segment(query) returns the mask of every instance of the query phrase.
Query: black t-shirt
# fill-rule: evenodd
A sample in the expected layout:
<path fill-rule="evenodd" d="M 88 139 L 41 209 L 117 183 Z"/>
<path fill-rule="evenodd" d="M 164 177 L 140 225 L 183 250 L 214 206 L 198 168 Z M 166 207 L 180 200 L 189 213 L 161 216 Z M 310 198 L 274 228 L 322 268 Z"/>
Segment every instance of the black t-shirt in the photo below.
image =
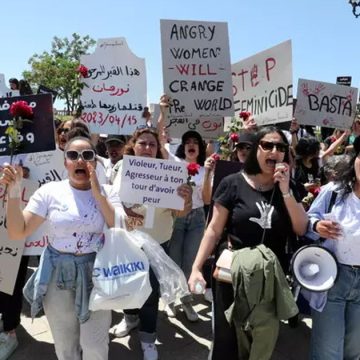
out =
<path fill-rule="evenodd" d="M 262 192 L 253 189 L 246 181 L 242 173 L 238 173 L 228 176 L 221 181 L 214 195 L 214 202 L 220 204 L 230 211 L 226 227 L 226 231 L 232 244 L 235 249 L 254 246 L 261 243 L 265 226 L 265 231 L 264 244 L 270 248 L 280 259 L 284 259 L 287 239 L 293 235 L 291 221 L 284 202 L 281 192 L 276 185 L 271 205 L 270 202 L 273 190 Z M 299 203 L 300 199 L 292 185 L 295 198 Z"/>

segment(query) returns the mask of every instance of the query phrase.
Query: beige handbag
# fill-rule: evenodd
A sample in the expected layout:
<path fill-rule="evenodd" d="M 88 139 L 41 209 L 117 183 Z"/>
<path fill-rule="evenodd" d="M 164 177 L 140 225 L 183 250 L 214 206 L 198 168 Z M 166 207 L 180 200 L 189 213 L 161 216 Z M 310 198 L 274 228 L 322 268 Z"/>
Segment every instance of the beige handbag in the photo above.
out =
<path fill-rule="evenodd" d="M 230 271 L 232 260 L 233 253 L 230 249 L 225 249 L 221 254 L 217 260 L 215 269 L 213 273 L 213 277 L 218 281 L 229 283 L 231 284 L 232 283 L 231 270 Z"/>

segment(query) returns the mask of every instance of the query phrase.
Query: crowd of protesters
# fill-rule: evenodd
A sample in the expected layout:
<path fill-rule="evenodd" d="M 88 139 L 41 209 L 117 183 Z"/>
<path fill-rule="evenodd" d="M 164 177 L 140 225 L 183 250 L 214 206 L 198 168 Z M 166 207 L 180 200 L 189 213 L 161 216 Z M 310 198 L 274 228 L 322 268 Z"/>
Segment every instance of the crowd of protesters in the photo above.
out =
<path fill-rule="evenodd" d="M 19 325 L 23 290 L 34 314 L 44 308 L 54 340 L 56 354 L 59 360 L 104 360 L 108 358 L 109 331 L 119 338 L 129 335 L 133 329 L 139 328 L 139 337 L 145 360 L 157 360 L 159 355 L 155 344 L 159 301 L 159 283 L 150 267 L 151 294 L 141 309 L 127 309 L 121 322 L 111 329 L 111 311 L 89 311 L 89 295 L 92 287 L 91 272 L 104 224 L 114 227 L 114 207 L 120 206 L 128 218 L 138 218 L 135 227 L 151 235 L 182 270 L 193 293 L 203 293 L 206 287 L 212 287 L 212 296 L 207 296 L 213 303 L 213 340 L 209 359 L 216 360 L 226 355 L 229 359 L 270 360 L 276 343 L 280 320 L 297 319 L 298 310 L 284 276 L 288 275 L 291 256 L 299 247 L 304 236 L 327 239 L 339 263 L 339 276 L 333 287 L 322 298 L 322 307 L 312 309 L 313 325 L 310 359 L 360 359 L 360 342 L 356 340 L 360 325 L 356 315 L 360 313 L 360 255 L 343 258 L 338 245 L 341 241 L 352 241 L 348 251 L 356 251 L 360 205 L 360 137 L 360 117 L 356 116 L 351 130 L 335 129 L 332 135 L 323 139 L 314 127 L 300 127 L 295 119 L 285 129 L 274 126 L 258 127 L 251 113 L 241 113 L 242 126 L 238 134 L 225 144 L 231 155 L 213 154 L 209 150 L 213 144 L 207 142 L 194 130 L 185 132 L 175 153 L 170 152 L 163 122 L 171 103 L 165 94 L 160 101 L 160 121 L 154 121 L 146 108 L 142 122 L 132 136 L 114 134 L 105 136 L 91 134 L 86 124 L 78 119 L 59 122 L 56 131 L 57 150 L 64 158 L 64 180 L 43 185 L 33 194 L 24 210 L 20 208 L 19 197 L 24 170 L 20 165 L 4 165 L 0 182 L 7 187 L 7 227 L 10 239 L 22 239 L 30 235 L 45 221 L 49 224 L 49 244 L 41 256 L 39 267 L 25 285 L 28 256 L 22 258 L 13 296 L 0 293 L 0 360 L 8 359 L 17 347 L 16 329 Z M 156 209 L 153 229 L 144 228 L 147 206 L 123 203 L 119 197 L 123 154 L 198 164 L 193 186 L 186 184 L 178 188 L 178 193 L 184 200 L 184 210 Z M 204 275 L 204 265 L 210 261 L 212 268 L 225 248 L 234 252 L 231 268 L 232 284 Z M 181 308 L 189 322 L 200 320 L 193 306 L 194 297 L 188 296 L 166 307 L 166 314 L 173 318 Z M 221 159 L 239 163 L 242 170 L 225 177 L 215 189 L 213 181 L 217 160 Z M 325 218 L 329 198 L 334 191 L 338 193 L 334 209 L 334 219 Z M 264 272 L 273 274 L 275 291 L 266 292 Z M 11 89 L 26 93 L 26 85 L 11 78 Z M 206 222 L 207 207 L 211 204 L 211 221 Z"/>

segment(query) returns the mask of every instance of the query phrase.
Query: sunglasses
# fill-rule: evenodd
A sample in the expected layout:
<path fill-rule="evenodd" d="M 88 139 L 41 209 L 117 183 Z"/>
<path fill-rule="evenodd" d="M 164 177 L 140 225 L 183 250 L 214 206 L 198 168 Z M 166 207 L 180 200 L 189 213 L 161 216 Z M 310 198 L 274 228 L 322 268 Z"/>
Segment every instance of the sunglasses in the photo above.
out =
<path fill-rule="evenodd" d="M 238 144 L 236 147 L 236 149 L 241 151 L 244 150 L 250 151 L 252 146 L 248 144 Z"/>
<path fill-rule="evenodd" d="M 157 131 L 157 128 L 152 126 L 146 125 L 140 125 L 135 129 L 137 130 L 148 129 L 152 130 Z"/>
<path fill-rule="evenodd" d="M 65 134 L 66 134 L 71 130 L 67 128 L 60 128 L 62 129 L 58 129 L 57 132 L 59 135 L 64 133 Z"/>
<path fill-rule="evenodd" d="M 281 143 L 277 143 L 266 141 L 260 141 L 259 146 L 265 151 L 273 151 L 274 147 L 275 147 L 277 151 L 284 153 L 288 150 L 288 145 L 284 143 L 280 142 Z"/>
<path fill-rule="evenodd" d="M 73 161 L 77 161 L 81 155 L 81 158 L 85 161 L 94 161 L 96 157 L 95 151 L 91 149 L 88 149 L 86 150 L 79 151 L 75 150 L 69 150 L 65 152 L 65 155 L 66 159 Z"/>

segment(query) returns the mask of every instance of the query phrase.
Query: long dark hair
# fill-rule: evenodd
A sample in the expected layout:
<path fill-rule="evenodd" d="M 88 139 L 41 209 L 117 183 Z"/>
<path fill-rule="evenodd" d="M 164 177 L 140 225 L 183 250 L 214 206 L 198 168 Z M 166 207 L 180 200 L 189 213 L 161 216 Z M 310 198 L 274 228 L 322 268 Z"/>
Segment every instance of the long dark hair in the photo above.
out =
<path fill-rule="evenodd" d="M 193 138 L 197 140 L 198 142 L 199 150 L 199 154 L 197 158 L 197 163 L 201 166 L 203 166 L 206 159 L 206 148 L 203 140 L 201 136 L 198 132 L 194 131 L 189 131 L 182 135 L 182 141 L 180 145 L 178 147 L 176 151 L 175 156 L 176 156 L 181 159 L 185 159 L 186 158 L 185 151 L 185 144 L 188 139 Z"/>
<path fill-rule="evenodd" d="M 360 136 L 357 136 L 353 144 L 354 148 L 354 152 L 345 171 L 339 176 L 339 180 L 340 184 L 339 187 L 342 191 L 342 200 L 343 200 L 355 189 L 356 181 L 357 183 L 355 168 L 355 161 L 359 155 L 360 151 Z"/>
<path fill-rule="evenodd" d="M 244 170 L 247 174 L 252 175 L 256 175 L 262 172 L 258 161 L 257 156 L 258 147 L 260 142 L 266 135 L 271 133 L 275 133 L 279 134 L 283 142 L 288 145 L 287 139 L 285 135 L 281 130 L 274 126 L 267 126 L 260 129 L 255 135 L 255 139 L 251 149 L 247 158 L 244 164 Z M 286 151 L 284 158 L 284 162 L 289 163 L 289 151 Z"/>
<path fill-rule="evenodd" d="M 134 150 L 135 144 L 139 137 L 144 134 L 149 134 L 153 135 L 156 140 L 157 144 L 157 151 L 156 158 L 161 159 L 163 159 L 163 156 L 161 152 L 161 145 L 157 131 L 155 128 L 151 128 L 147 127 L 145 128 L 139 129 L 135 131 L 133 135 L 129 140 L 125 146 L 124 153 L 124 155 L 130 155 L 134 156 L 135 154 Z"/>

